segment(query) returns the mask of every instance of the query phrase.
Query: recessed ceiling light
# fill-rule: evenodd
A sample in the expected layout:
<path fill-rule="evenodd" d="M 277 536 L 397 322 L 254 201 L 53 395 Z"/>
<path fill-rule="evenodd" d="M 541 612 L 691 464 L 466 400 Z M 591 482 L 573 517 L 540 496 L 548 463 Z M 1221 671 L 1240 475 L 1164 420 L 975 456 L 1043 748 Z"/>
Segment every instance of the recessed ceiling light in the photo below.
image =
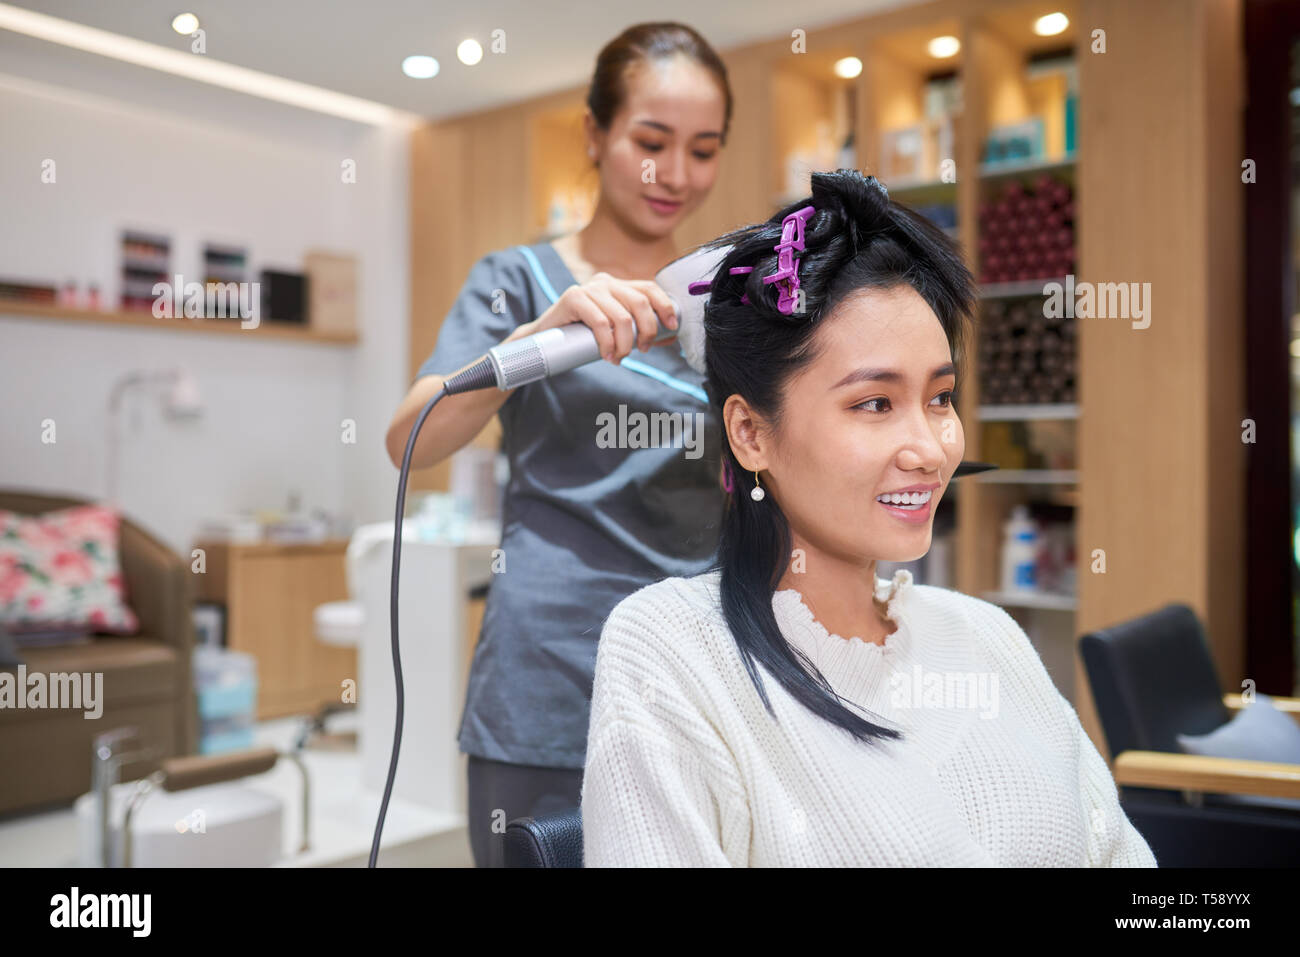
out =
<path fill-rule="evenodd" d="M 960 42 L 956 36 L 946 35 L 933 38 L 928 44 L 928 52 L 933 58 L 942 59 L 952 57 L 960 50 Z"/>
<path fill-rule="evenodd" d="M 860 75 L 863 66 L 861 60 L 856 57 L 851 56 L 842 58 L 836 61 L 834 65 L 834 71 L 837 76 L 848 79 L 854 78 Z"/>
<path fill-rule="evenodd" d="M 199 27 L 199 20 L 193 13 L 183 13 L 176 16 L 171 23 L 172 29 L 177 33 L 186 36 L 192 35 Z"/>
<path fill-rule="evenodd" d="M 1054 36 L 1064 31 L 1069 25 L 1069 18 L 1061 12 L 1053 12 L 1035 20 L 1033 27 L 1035 34 L 1042 36 Z"/>
<path fill-rule="evenodd" d="M 409 77 L 422 79 L 436 76 L 439 71 L 439 65 L 436 59 L 430 56 L 422 55 L 413 55 L 405 58 L 402 63 L 402 71 Z"/>
<path fill-rule="evenodd" d="M 481 45 L 475 40 L 471 38 L 465 40 L 460 43 L 457 49 L 457 55 L 459 60 L 466 65 L 475 65 L 482 59 L 483 53 Z"/>

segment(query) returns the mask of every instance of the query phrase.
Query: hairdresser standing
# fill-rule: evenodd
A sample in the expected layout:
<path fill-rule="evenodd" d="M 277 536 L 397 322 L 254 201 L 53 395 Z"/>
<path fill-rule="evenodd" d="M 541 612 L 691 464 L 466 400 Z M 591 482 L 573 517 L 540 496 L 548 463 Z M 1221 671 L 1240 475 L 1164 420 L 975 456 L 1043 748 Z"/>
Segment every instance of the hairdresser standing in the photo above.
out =
<path fill-rule="evenodd" d="M 578 232 L 549 243 L 516 246 L 488 254 L 476 263 L 443 325 L 435 348 L 395 415 L 387 436 L 388 456 L 399 466 L 414 419 L 446 378 L 478 360 L 495 344 L 577 321 L 593 329 L 606 359 L 505 392 L 493 389 L 446 397 L 430 414 L 415 446 L 413 468 L 431 467 L 465 445 L 498 413 L 510 470 L 503 515 L 504 570 L 493 576 L 458 737 L 460 750 L 468 754 L 469 835 L 476 866 L 501 866 L 504 824 L 515 818 L 577 807 L 580 801 L 597 643 L 605 617 L 622 598 L 656 580 L 702 572 L 714 555 L 723 500 L 719 482 L 721 433 L 698 375 L 683 360 L 674 340 L 651 347 L 659 325 L 674 326 L 673 305 L 651 277 L 679 254 L 672 232 L 705 198 L 714 183 L 733 105 L 724 64 L 703 38 L 681 23 L 650 23 L 630 27 L 600 51 L 587 98 L 586 145 L 601 186 L 592 220 Z M 683 426 L 666 447 L 634 423 L 663 421 L 662 412 Z"/>

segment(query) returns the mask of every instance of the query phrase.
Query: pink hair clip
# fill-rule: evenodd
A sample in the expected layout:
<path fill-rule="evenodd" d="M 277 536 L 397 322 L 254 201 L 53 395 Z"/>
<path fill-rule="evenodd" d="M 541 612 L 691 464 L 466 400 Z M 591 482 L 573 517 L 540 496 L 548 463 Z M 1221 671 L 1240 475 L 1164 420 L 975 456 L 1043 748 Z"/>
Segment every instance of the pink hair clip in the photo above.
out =
<path fill-rule="evenodd" d="M 815 207 L 809 205 L 786 216 L 782 223 L 782 239 L 773 248 L 778 254 L 778 270 L 764 279 L 763 283 L 779 283 L 778 311 L 786 315 L 791 314 L 797 301 L 796 293 L 800 286 L 798 272 L 800 260 L 794 257 L 794 251 L 805 251 L 804 230 L 806 222 L 815 213 Z"/>

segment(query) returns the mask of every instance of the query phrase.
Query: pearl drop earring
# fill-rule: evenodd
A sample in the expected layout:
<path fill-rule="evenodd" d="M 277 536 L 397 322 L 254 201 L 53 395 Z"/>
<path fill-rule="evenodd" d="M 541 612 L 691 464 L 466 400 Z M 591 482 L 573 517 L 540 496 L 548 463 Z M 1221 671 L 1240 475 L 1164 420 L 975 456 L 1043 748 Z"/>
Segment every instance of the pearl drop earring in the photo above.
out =
<path fill-rule="evenodd" d="M 757 470 L 754 471 L 756 487 L 751 490 L 751 499 L 756 502 L 764 500 L 765 492 L 759 483 L 758 472 Z"/>

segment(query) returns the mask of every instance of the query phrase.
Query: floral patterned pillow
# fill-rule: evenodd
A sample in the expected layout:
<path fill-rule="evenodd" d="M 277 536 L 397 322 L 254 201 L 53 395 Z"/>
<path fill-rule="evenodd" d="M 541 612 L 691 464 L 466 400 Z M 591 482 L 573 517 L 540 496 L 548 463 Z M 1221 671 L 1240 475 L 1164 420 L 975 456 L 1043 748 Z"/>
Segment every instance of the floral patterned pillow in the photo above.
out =
<path fill-rule="evenodd" d="M 119 513 L 105 505 L 84 505 L 31 516 L 0 510 L 0 623 L 13 633 L 82 628 L 99 632 L 133 634 L 139 629 L 138 619 L 126 603 L 124 583 L 119 563 Z"/>

